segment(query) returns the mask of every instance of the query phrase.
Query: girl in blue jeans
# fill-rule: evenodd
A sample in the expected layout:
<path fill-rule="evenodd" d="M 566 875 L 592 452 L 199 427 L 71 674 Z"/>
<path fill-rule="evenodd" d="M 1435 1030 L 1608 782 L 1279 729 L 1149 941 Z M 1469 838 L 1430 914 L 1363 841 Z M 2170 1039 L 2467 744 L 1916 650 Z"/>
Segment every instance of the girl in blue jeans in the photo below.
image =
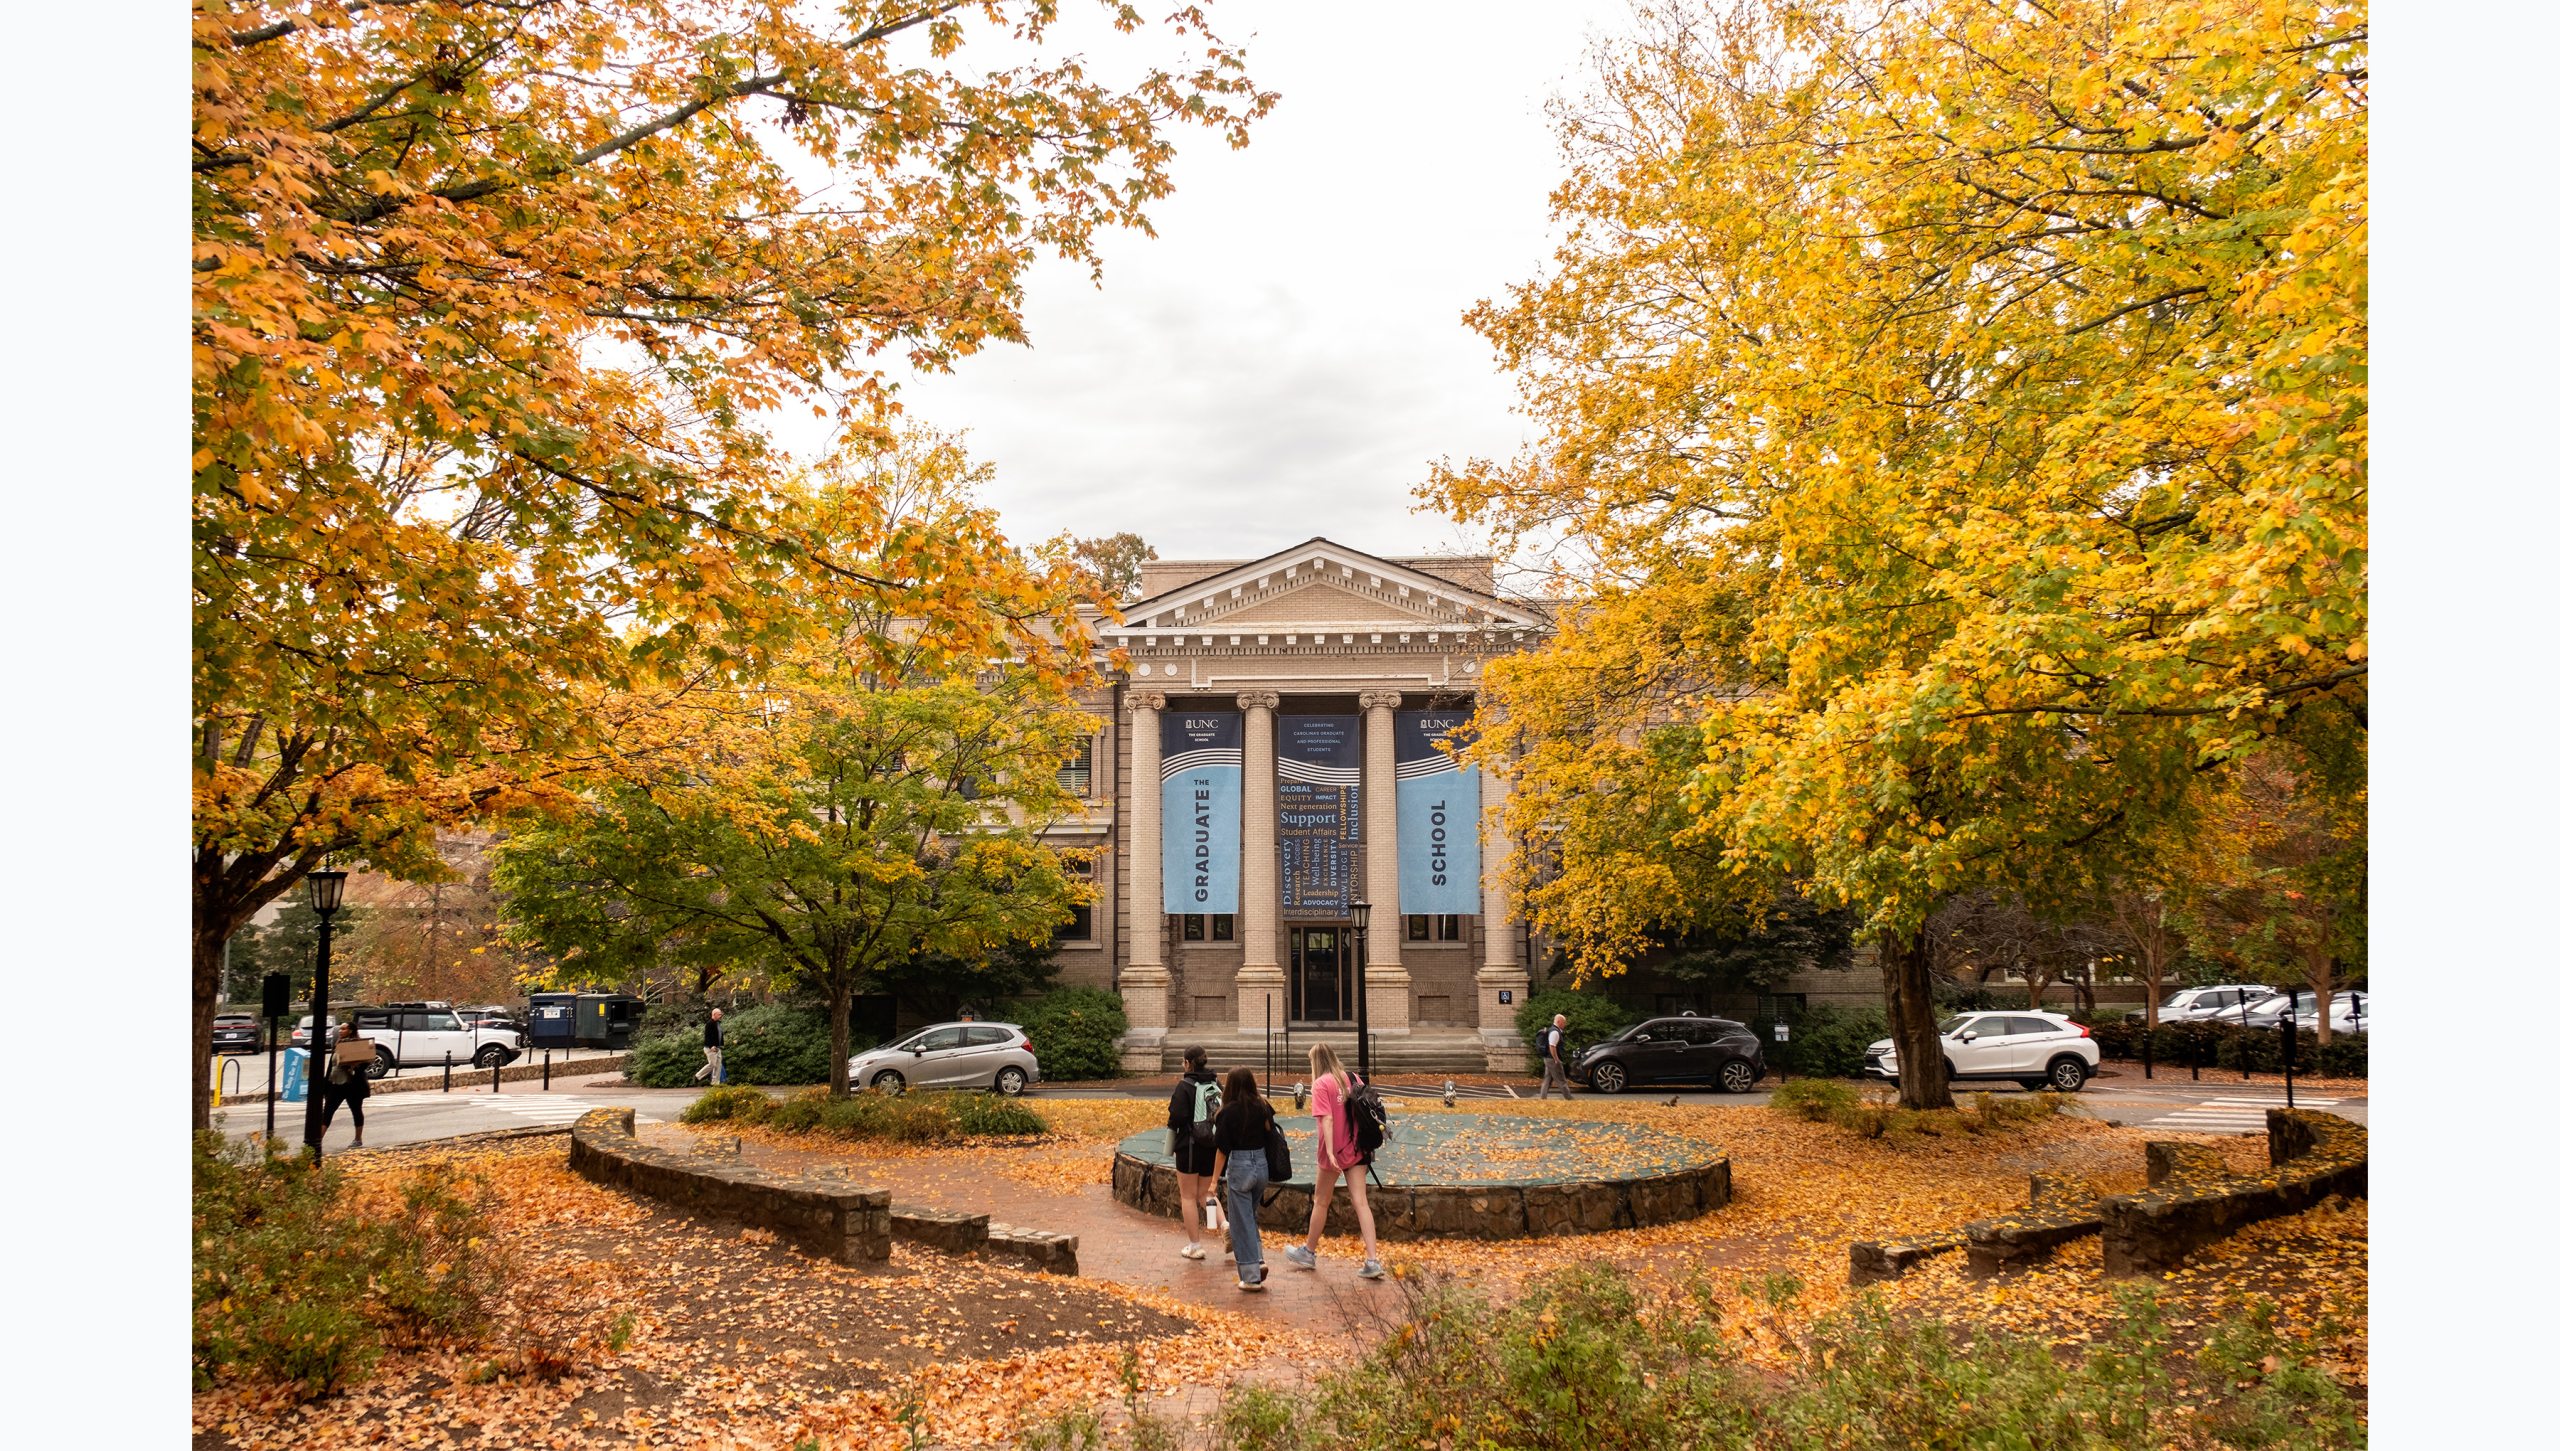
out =
<path fill-rule="evenodd" d="M 1258 1194 L 1269 1179 L 1267 1152 L 1275 1121 L 1273 1108 L 1259 1095 L 1251 1070 L 1239 1067 L 1228 1074 L 1224 1087 L 1224 1104 L 1216 1122 L 1217 1174 L 1223 1183 L 1240 1290 L 1261 1292 L 1267 1275 L 1258 1224 Z"/>

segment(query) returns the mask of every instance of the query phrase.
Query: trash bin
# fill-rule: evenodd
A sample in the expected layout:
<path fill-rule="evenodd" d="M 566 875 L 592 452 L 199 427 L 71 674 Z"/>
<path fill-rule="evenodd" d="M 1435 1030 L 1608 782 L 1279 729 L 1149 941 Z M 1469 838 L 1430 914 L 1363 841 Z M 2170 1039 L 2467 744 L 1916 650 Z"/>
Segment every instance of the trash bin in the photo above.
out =
<path fill-rule="evenodd" d="M 527 1043 L 531 1048 L 567 1050 L 576 1045 L 575 1006 L 578 994 L 564 993 L 533 993 L 530 1002 Z"/>
<path fill-rule="evenodd" d="M 580 994 L 576 1000 L 576 1040 L 579 1046 L 610 1050 L 628 1049 L 646 1007 L 644 1000 L 627 994 Z"/>

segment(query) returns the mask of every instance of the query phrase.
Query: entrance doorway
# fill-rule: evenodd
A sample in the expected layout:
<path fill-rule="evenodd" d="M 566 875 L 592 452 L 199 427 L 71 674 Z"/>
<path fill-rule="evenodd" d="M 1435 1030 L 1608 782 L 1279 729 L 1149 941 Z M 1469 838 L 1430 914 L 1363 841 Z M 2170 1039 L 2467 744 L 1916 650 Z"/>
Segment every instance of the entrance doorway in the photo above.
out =
<path fill-rule="evenodd" d="M 1348 932 L 1334 925 L 1293 925 L 1289 927 L 1289 1018 L 1294 1025 L 1347 1024 L 1356 1018 Z"/>

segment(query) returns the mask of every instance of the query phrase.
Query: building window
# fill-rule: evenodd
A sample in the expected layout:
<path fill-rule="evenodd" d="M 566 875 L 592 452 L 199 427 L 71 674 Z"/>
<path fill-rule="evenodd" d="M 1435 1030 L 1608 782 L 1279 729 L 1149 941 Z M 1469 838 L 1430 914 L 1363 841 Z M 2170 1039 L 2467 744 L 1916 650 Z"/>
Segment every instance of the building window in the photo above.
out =
<path fill-rule="evenodd" d="M 1437 940 L 1445 942 L 1458 942 L 1463 940 L 1462 926 L 1463 918 L 1459 915 L 1442 915 L 1437 918 Z"/>
<path fill-rule="evenodd" d="M 1426 942 L 1430 940 L 1431 917 L 1424 915 L 1408 915 L 1406 919 L 1406 940 L 1410 942 Z"/>
<path fill-rule="evenodd" d="M 1075 751 L 1062 762 L 1056 775 L 1059 786 L 1079 798 L 1090 799 L 1093 795 L 1093 780 L 1096 738 L 1091 736 L 1080 737 Z"/>
<path fill-rule="evenodd" d="M 1451 943 L 1463 941 L 1463 915 L 1407 915 L 1406 920 L 1406 940 L 1410 942 L 1434 942 Z"/>
<path fill-rule="evenodd" d="M 1181 940 L 1188 942 L 1203 941 L 1205 936 L 1206 919 L 1200 914 L 1186 914 L 1181 917 Z"/>
<path fill-rule="evenodd" d="M 1188 942 L 1208 941 L 1231 942 L 1235 939 L 1234 914 L 1187 914 L 1182 917 L 1182 940 Z"/>
<path fill-rule="evenodd" d="M 1214 914 L 1210 921 L 1210 935 L 1212 941 L 1229 942 L 1235 939 L 1235 919 L 1233 914 Z"/>
<path fill-rule="evenodd" d="M 1054 941 L 1088 942 L 1094 940 L 1093 907 L 1090 901 L 1090 889 L 1094 875 L 1094 864 L 1090 857 L 1068 856 L 1061 862 L 1066 875 L 1085 890 L 1088 900 L 1075 905 L 1067 922 L 1057 929 L 1053 936 Z"/>
<path fill-rule="evenodd" d="M 1765 1021 L 1801 1021 L 1808 1010 L 1808 995 L 1800 993 L 1764 993 L 1758 994 L 1756 1018 Z"/>

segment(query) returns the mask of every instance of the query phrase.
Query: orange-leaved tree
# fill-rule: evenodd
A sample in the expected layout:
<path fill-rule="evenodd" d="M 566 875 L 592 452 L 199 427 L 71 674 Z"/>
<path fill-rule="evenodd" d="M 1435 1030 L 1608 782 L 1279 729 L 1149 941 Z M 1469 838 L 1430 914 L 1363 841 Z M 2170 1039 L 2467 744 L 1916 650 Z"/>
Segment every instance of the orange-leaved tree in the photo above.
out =
<path fill-rule="evenodd" d="M 1517 461 L 1443 468 L 1427 492 L 1437 504 L 1572 562 L 1577 594 L 1550 649 L 1489 667 L 1482 758 L 1519 775 L 1506 818 L 1545 850 L 1520 853 L 1520 869 L 1594 870 L 1602 852 L 1672 863 L 1685 891 L 1712 882 L 1699 854 L 1756 891 L 1775 873 L 1859 914 L 1890 989 L 1906 1102 L 1947 1103 L 1931 1009 L 1928 918 L 1958 893 L 1989 890 L 2038 912 L 2091 900 L 2127 857 L 2193 816 L 2200 781 L 2276 738 L 2311 728 L 2361 740 L 2365 665 L 2365 37 L 2362 5 L 2324 0 L 2059 0 L 2023 8 L 1986 0 L 1745 0 L 1711 14 L 1647 6 L 1627 39 L 1600 47 L 1591 94 L 1558 110 L 1569 170 L 1554 199 L 1564 238 L 1551 271 L 1471 315 L 1514 371 L 1542 437 Z M 1556 911 L 1584 966 L 1604 970 L 1640 946 L 1646 904 L 1622 890 Z M 1649 813 L 1678 798 L 1658 850 L 1625 838 L 1611 801 L 1632 796 Z M 1676 782 L 1642 779 L 1644 743 L 1678 731 Z"/>
<path fill-rule="evenodd" d="M 1238 146 L 1271 103 L 1193 7 L 1162 23 L 1193 56 L 1171 68 L 1136 63 L 1116 85 L 1061 44 L 1054 0 L 891 0 L 813 8 L 734 0 L 199 1 L 193 16 L 195 701 L 194 984 L 197 1124 L 209 1117 L 203 1071 L 224 939 L 329 854 L 395 873 L 433 871 L 433 830 L 553 792 L 561 775 L 627 750 L 596 715 L 606 696 L 641 700 L 767 647 L 799 608 L 841 599 L 893 600 L 964 654 L 1041 645 L 1007 590 L 1033 568 L 948 582 L 966 549 L 926 532 L 859 555 L 800 528 L 765 423 L 782 407 L 809 407 L 876 434 L 892 405 L 882 355 L 933 368 L 993 341 L 1020 340 L 1023 273 L 1040 254 L 1093 262 L 1104 229 L 1138 226 L 1171 185 L 1174 131 L 1196 124 Z M 1099 4 L 1093 14 L 1120 33 L 1151 30 L 1128 6 Z"/>

